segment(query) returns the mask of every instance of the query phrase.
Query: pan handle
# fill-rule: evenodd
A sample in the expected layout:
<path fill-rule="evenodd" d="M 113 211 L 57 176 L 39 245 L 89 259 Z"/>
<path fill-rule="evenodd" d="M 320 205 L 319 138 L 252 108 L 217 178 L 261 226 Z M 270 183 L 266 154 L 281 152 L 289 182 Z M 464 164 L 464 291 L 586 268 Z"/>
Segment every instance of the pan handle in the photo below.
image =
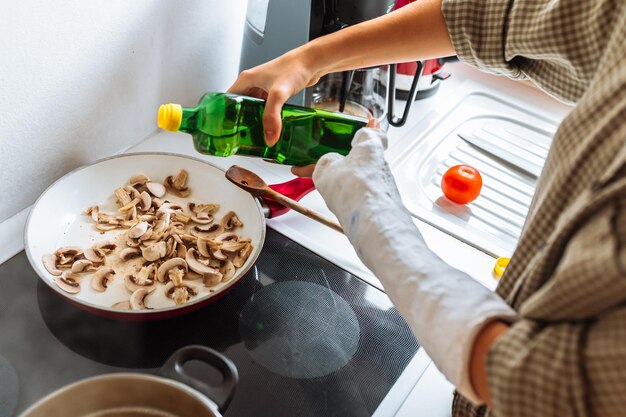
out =
<path fill-rule="evenodd" d="M 294 200 L 298 201 L 315 189 L 315 186 L 311 178 L 296 178 L 283 183 L 269 185 L 270 188 L 279 193 Z M 281 204 L 270 198 L 265 197 L 263 200 L 269 211 L 267 218 L 273 218 L 284 214 L 290 210 L 289 208 Z"/>
<path fill-rule="evenodd" d="M 220 412 L 224 411 L 228 406 L 233 397 L 238 380 L 238 373 L 236 368 L 232 361 L 215 350 L 199 345 L 191 345 L 182 348 L 173 353 L 159 371 L 160 375 L 181 382 L 198 391 L 217 404 Z M 223 380 L 218 386 L 211 386 L 187 374 L 182 366 L 190 360 L 198 360 L 207 364 L 218 370 L 222 374 Z"/>

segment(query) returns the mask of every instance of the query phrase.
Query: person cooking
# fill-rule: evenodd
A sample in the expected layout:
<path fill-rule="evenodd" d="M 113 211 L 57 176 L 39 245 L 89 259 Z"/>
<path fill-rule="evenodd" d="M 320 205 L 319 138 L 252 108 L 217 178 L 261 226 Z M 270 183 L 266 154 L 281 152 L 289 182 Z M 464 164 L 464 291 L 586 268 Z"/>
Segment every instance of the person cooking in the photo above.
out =
<path fill-rule="evenodd" d="M 624 416 L 626 405 L 626 0 L 421 0 L 382 17 L 316 39 L 265 64 L 243 72 L 228 91 L 267 98 L 263 122 L 267 144 L 275 144 L 281 131 L 281 107 L 292 94 L 315 83 L 326 73 L 371 66 L 454 55 L 479 69 L 517 79 L 529 79 L 550 94 L 576 105 L 556 133 L 517 248 L 494 294 L 465 274 L 448 266 L 428 249 L 401 200 L 383 154 L 386 141 L 385 133 L 371 124 L 357 133 L 348 157 L 328 153 L 314 167 L 293 168 L 295 175 L 311 174 L 319 192 L 338 219 L 363 262 L 373 271 L 435 364 L 457 388 L 453 408 L 453 416 L 561 417 L 570 416 Z"/>

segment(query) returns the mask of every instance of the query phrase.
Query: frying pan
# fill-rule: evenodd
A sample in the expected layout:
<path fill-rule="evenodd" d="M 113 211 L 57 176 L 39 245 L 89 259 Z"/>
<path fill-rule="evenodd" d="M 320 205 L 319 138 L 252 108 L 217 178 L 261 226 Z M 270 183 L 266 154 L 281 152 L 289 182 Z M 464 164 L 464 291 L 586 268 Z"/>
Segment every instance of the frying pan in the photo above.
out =
<path fill-rule="evenodd" d="M 92 313 L 111 318 L 137 320 L 166 318 L 188 313 L 220 298 L 242 278 L 255 262 L 263 246 L 266 230 L 265 217 L 274 217 L 288 211 L 274 201 L 260 201 L 226 180 L 223 170 L 205 161 L 187 156 L 163 153 L 135 153 L 106 158 L 70 172 L 51 185 L 38 199 L 30 212 L 25 229 L 25 250 L 31 265 L 43 283 L 64 299 L 79 307 Z M 70 294 L 62 290 L 54 281 L 55 277 L 43 267 L 42 258 L 45 254 L 54 253 L 59 247 L 68 246 L 90 247 L 99 241 L 112 241 L 126 230 L 116 230 L 102 234 L 95 228 L 92 219 L 84 213 L 88 206 L 99 205 L 102 212 L 115 213 L 117 209 L 112 191 L 126 184 L 131 176 L 140 173 L 146 174 L 154 181 L 162 182 L 167 176 L 176 174 L 182 168 L 189 173 L 188 186 L 192 191 L 186 201 L 219 203 L 221 207 L 215 216 L 218 220 L 226 211 L 234 210 L 244 225 L 236 230 L 239 235 L 251 238 L 253 250 L 244 265 L 238 269 L 231 280 L 211 288 L 211 292 L 199 282 L 201 292 L 183 305 L 164 305 L 160 308 L 141 310 L 120 310 L 112 308 L 113 303 L 129 299 L 129 293 L 123 285 L 123 276 L 116 274 L 106 291 L 100 293 L 88 286 L 89 274 L 84 274 L 79 294 Z M 272 187 L 298 199 L 313 189 L 312 182 L 301 178 L 292 182 Z M 117 256 L 121 248 L 117 247 L 116 253 L 107 257 Z M 167 194 L 164 199 L 177 200 Z"/>

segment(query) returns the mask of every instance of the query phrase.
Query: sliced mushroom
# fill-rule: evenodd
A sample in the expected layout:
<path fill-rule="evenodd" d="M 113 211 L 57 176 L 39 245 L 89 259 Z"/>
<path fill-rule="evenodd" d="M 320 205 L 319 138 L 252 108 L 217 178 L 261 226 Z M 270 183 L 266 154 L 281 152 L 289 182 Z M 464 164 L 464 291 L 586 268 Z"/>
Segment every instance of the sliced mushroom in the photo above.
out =
<path fill-rule="evenodd" d="M 195 248 L 190 248 L 187 252 L 185 259 L 189 268 L 195 272 L 202 275 L 219 272 L 217 269 L 208 266 L 200 262 L 197 258 L 198 253 Z"/>
<path fill-rule="evenodd" d="M 130 304 L 131 310 L 139 310 L 150 309 L 146 306 L 145 301 L 146 296 L 150 294 L 154 289 L 154 287 L 143 287 L 133 292 L 130 298 Z"/>
<path fill-rule="evenodd" d="M 93 262 L 87 259 L 81 259 L 76 261 L 72 264 L 71 271 L 71 272 L 76 273 L 92 270 L 94 269 L 94 265 Z"/>
<path fill-rule="evenodd" d="M 129 310 L 131 309 L 130 302 L 128 301 L 121 301 L 112 305 L 111 308 L 118 310 Z"/>
<path fill-rule="evenodd" d="M 196 243 L 197 239 L 198 238 L 194 236 L 189 234 L 183 233 L 178 235 L 180 236 L 180 237 L 186 244 L 193 245 Z"/>
<path fill-rule="evenodd" d="M 130 179 L 129 182 L 132 186 L 140 186 L 145 184 L 150 181 L 149 177 L 142 173 L 141 173 L 133 175 Z"/>
<path fill-rule="evenodd" d="M 188 174 L 186 170 L 182 169 L 181 169 L 173 179 L 173 185 L 177 190 L 181 190 L 185 188 L 187 183 L 188 178 Z"/>
<path fill-rule="evenodd" d="M 186 185 L 188 177 L 188 173 L 184 170 L 180 170 L 175 177 L 167 176 L 163 184 L 167 190 L 180 197 L 187 197 L 192 192 Z"/>
<path fill-rule="evenodd" d="M 215 258 L 221 260 L 226 260 L 228 256 L 226 253 L 222 252 L 222 248 L 225 243 L 232 241 L 236 242 L 238 238 L 237 234 L 231 232 L 227 232 L 215 237 L 215 241 L 220 245 L 215 247 L 211 247 L 211 255 Z M 235 251 L 230 251 L 233 252 Z"/>
<path fill-rule="evenodd" d="M 131 185 L 128 185 L 124 187 L 124 190 L 127 192 L 131 199 L 140 199 L 140 193 L 135 187 Z"/>
<path fill-rule="evenodd" d="M 174 258 L 168 260 L 161 264 L 157 270 L 157 280 L 163 283 L 168 279 L 168 275 L 171 270 L 176 269 L 180 269 L 186 271 L 188 270 L 187 263 L 184 259 L 178 257 Z"/>
<path fill-rule="evenodd" d="M 229 260 L 228 259 L 222 267 L 221 267 L 220 271 L 223 275 L 222 280 L 222 282 L 226 282 L 230 280 L 234 275 L 236 271 L 234 264 Z"/>
<path fill-rule="evenodd" d="M 124 281 L 125 286 L 130 292 L 134 292 L 138 289 L 146 287 L 153 287 L 155 283 L 154 276 L 155 278 L 155 269 L 156 269 L 154 264 L 149 264 L 151 265 L 143 266 L 136 274 L 132 274 L 125 276 Z"/>
<path fill-rule="evenodd" d="M 128 205 L 131 201 L 132 200 L 128 192 L 123 188 L 118 188 L 114 190 L 114 193 L 118 202 L 120 206 L 124 206 Z"/>
<path fill-rule="evenodd" d="M 153 229 L 153 234 L 154 238 L 158 239 L 162 237 L 169 227 L 170 223 L 171 215 L 169 212 L 159 212 L 157 215 L 158 220 L 156 222 Z"/>
<path fill-rule="evenodd" d="M 110 224 L 104 224 L 98 223 L 95 225 L 96 229 L 97 229 L 102 233 L 114 230 L 119 228 L 119 226 L 118 225 Z"/>
<path fill-rule="evenodd" d="M 223 243 L 220 249 L 220 250 L 224 252 L 233 253 L 237 252 L 244 248 L 249 242 L 241 241 L 227 241 Z"/>
<path fill-rule="evenodd" d="M 149 210 L 152 205 L 152 198 L 146 191 L 142 191 L 139 198 L 140 198 L 140 202 L 137 206 L 140 210 L 145 211 Z"/>
<path fill-rule="evenodd" d="M 219 251 L 222 243 L 214 240 L 209 239 L 197 238 L 197 248 L 199 253 L 203 256 L 208 258 L 211 257 L 213 252 Z"/>
<path fill-rule="evenodd" d="M 182 212 L 184 207 L 177 203 L 166 201 L 161 205 L 157 211 L 157 216 L 159 212 L 160 213 L 168 213 L 172 214 L 175 212 Z"/>
<path fill-rule="evenodd" d="M 117 246 L 115 243 L 108 241 L 104 241 L 93 245 L 93 249 L 99 254 L 103 256 L 111 252 L 117 248 Z"/>
<path fill-rule="evenodd" d="M 236 233 L 232 232 L 226 232 L 217 236 L 215 239 L 218 242 L 237 241 L 238 241 L 239 237 Z"/>
<path fill-rule="evenodd" d="M 221 220 L 220 223 L 223 228 L 227 230 L 231 230 L 236 227 L 242 227 L 243 223 L 241 222 L 237 216 L 234 211 L 230 211 L 224 215 Z"/>
<path fill-rule="evenodd" d="M 203 281 L 205 286 L 208 287 L 212 287 L 222 282 L 223 276 L 224 275 L 220 272 L 218 271 L 214 273 L 208 273 L 203 275 Z"/>
<path fill-rule="evenodd" d="M 60 276 L 61 275 L 63 271 L 57 268 L 57 256 L 54 254 L 47 254 L 42 256 L 42 261 L 44 266 L 49 273 L 56 276 Z"/>
<path fill-rule="evenodd" d="M 184 213 L 179 211 L 176 211 L 172 213 L 173 220 L 177 222 L 179 222 L 183 224 L 187 224 L 192 218 L 188 215 Z"/>
<path fill-rule="evenodd" d="M 220 205 L 216 203 L 210 203 L 200 204 L 192 203 L 188 203 L 188 207 L 192 212 L 199 213 L 204 213 L 213 214 L 217 212 L 220 208 Z"/>
<path fill-rule="evenodd" d="M 158 209 L 162 206 L 163 202 L 160 198 L 156 197 L 152 198 L 152 206 Z"/>
<path fill-rule="evenodd" d="M 156 243 L 155 243 L 142 249 L 142 255 L 146 260 L 151 261 L 155 261 L 165 256 L 167 252 L 166 242 L 161 241 Z"/>
<path fill-rule="evenodd" d="M 232 261 L 235 267 L 242 267 L 250 255 L 252 251 L 253 247 L 251 243 L 246 243 L 246 246 L 239 251 L 236 255 Z"/>
<path fill-rule="evenodd" d="M 168 275 L 169 281 L 171 281 L 175 286 L 179 286 L 183 285 L 184 275 L 185 277 L 185 271 L 179 268 L 169 269 Z"/>
<path fill-rule="evenodd" d="M 85 258 L 95 264 L 100 264 L 104 262 L 105 258 L 104 254 L 102 254 L 97 250 L 92 247 L 90 248 L 85 249 L 84 254 Z"/>
<path fill-rule="evenodd" d="M 202 204 L 188 203 L 187 206 L 190 219 L 194 222 L 199 224 L 206 225 L 212 223 L 214 220 L 213 213 L 219 209 L 219 204 Z"/>
<path fill-rule="evenodd" d="M 73 294 L 80 292 L 80 283 L 82 279 L 80 275 L 68 271 L 64 271 L 61 276 L 57 276 L 55 279 L 56 284 L 64 291 Z"/>
<path fill-rule="evenodd" d="M 127 233 L 129 238 L 136 239 L 140 238 L 143 235 L 148 231 L 149 226 L 148 222 L 143 221 L 138 223 L 129 229 Z"/>
<path fill-rule="evenodd" d="M 197 226 L 193 227 L 189 232 L 193 235 L 205 239 L 213 239 L 224 232 L 224 227 L 218 224 L 214 224 L 206 228 L 204 228 Z"/>
<path fill-rule="evenodd" d="M 128 247 L 134 248 L 138 248 L 142 243 L 143 242 L 138 239 L 133 239 L 127 236 L 125 242 Z"/>
<path fill-rule="evenodd" d="M 100 212 L 98 214 L 98 218 L 97 222 L 101 224 L 120 225 L 123 220 L 123 219 L 120 218 L 112 215 Z"/>
<path fill-rule="evenodd" d="M 141 199 L 139 198 L 135 198 L 132 200 L 127 204 L 123 206 L 118 209 L 119 212 L 126 212 L 135 208 L 141 201 Z"/>
<path fill-rule="evenodd" d="M 99 292 L 104 292 L 107 288 L 109 281 L 113 280 L 115 273 L 113 269 L 109 267 L 106 267 L 99 270 L 92 275 L 91 280 L 91 287 L 95 290 Z"/>
<path fill-rule="evenodd" d="M 69 267 L 74 261 L 83 257 L 83 252 L 81 248 L 77 247 L 60 247 L 55 253 L 57 260 L 57 265 L 60 266 L 66 265 Z"/>
<path fill-rule="evenodd" d="M 98 213 L 98 219 L 95 227 L 102 232 L 113 230 L 119 228 L 125 220 L 105 213 Z"/>
<path fill-rule="evenodd" d="M 187 248 L 184 244 L 180 243 L 177 245 L 175 257 L 176 256 L 177 257 L 184 258 L 186 254 L 187 250 Z"/>
<path fill-rule="evenodd" d="M 149 210 L 146 214 L 142 214 L 137 216 L 137 220 L 140 221 L 152 222 L 153 221 L 156 219 L 156 215 L 154 214 Z"/>
<path fill-rule="evenodd" d="M 153 234 L 153 230 L 150 228 L 148 228 L 148 230 L 138 238 L 140 242 L 141 241 L 145 241 L 151 238 Z"/>
<path fill-rule="evenodd" d="M 186 223 L 175 221 L 170 224 L 171 234 L 175 233 L 179 234 L 178 233 L 184 232 L 185 224 Z"/>
<path fill-rule="evenodd" d="M 171 281 L 166 284 L 165 289 L 165 293 L 167 297 L 173 299 L 176 304 L 178 305 L 186 303 L 191 297 L 197 295 L 197 290 L 188 284 L 183 285 L 179 286 L 175 286 L 173 282 Z"/>
<path fill-rule="evenodd" d="M 132 206 L 128 209 L 130 210 L 126 211 L 126 215 L 125 217 L 126 221 L 133 221 L 137 219 L 138 212 L 137 207 L 138 203 Z M 137 201 L 141 201 L 140 199 L 136 199 L 132 202 Z"/>
<path fill-rule="evenodd" d="M 191 270 L 190 270 L 185 274 L 184 279 L 189 280 L 197 280 L 204 277 L 203 276 L 203 275 L 197 273 Z"/>
<path fill-rule="evenodd" d="M 164 196 L 166 192 L 166 190 L 165 186 L 159 183 L 153 182 L 148 182 L 147 184 L 146 182 L 146 187 L 149 193 L 158 198 L 160 198 Z"/>
<path fill-rule="evenodd" d="M 129 247 L 131 248 L 126 248 L 121 251 L 119 256 L 122 261 L 126 261 L 133 258 L 137 257 L 141 255 L 141 250 L 137 248 L 135 248 Z"/>
<path fill-rule="evenodd" d="M 224 264 L 228 259 L 226 260 L 209 259 L 208 262 L 208 266 L 213 267 L 211 268 L 221 269 Z"/>
<path fill-rule="evenodd" d="M 99 206 L 97 205 L 89 207 L 86 210 L 86 214 L 91 216 L 92 220 L 96 222 L 98 222 L 99 218 Z"/>

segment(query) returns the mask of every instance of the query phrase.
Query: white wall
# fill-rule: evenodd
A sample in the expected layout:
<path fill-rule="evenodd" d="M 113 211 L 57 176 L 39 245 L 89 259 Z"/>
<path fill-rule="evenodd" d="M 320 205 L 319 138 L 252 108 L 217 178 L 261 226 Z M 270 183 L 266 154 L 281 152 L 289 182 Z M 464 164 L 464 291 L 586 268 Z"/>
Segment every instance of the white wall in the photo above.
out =
<path fill-rule="evenodd" d="M 47 186 L 67 172 L 90 161 L 119 152 L 156 131 L 156 110 L 161 102 L 178 102 L 189 105 L 195 104 L 203 92 L 225 90 L 237 75 L 246 0 L 56 0 L 0 0 L 0 221 L 30 205 Z"/>

